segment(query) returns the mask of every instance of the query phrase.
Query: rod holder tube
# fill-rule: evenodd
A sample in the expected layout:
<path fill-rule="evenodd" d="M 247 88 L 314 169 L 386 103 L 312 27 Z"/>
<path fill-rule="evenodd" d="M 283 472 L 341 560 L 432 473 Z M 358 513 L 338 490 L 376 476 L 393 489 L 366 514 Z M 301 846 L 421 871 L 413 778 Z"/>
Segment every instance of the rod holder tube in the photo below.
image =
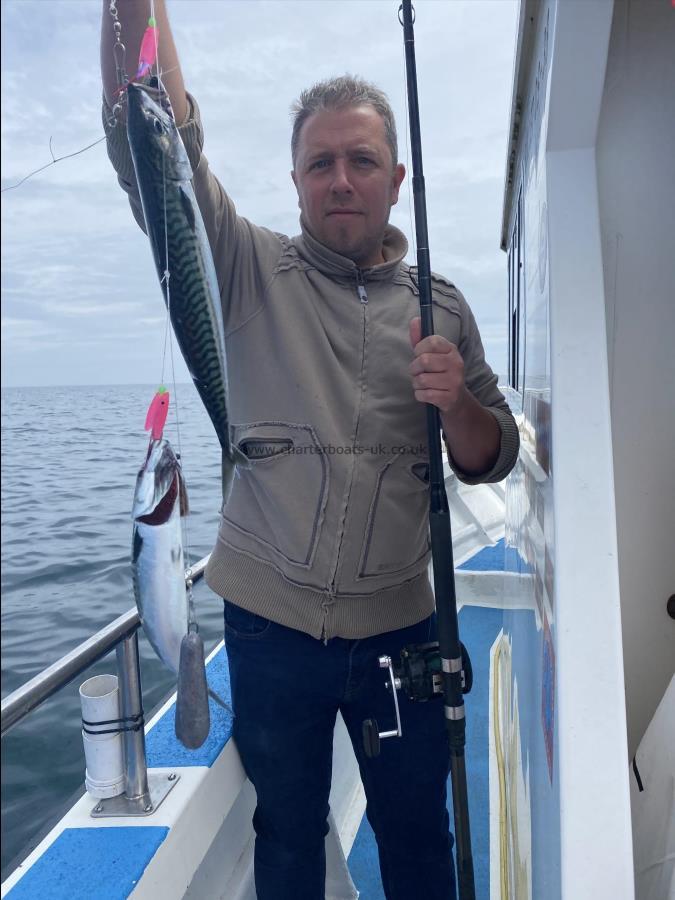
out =
<path fill-rule="evenodd" d="M 120 700 L 120 716 L 129 723 L 136 723 L 136 727 L 123 732 L 125 761 L 126 797 L 131 800 L 142 799 L 149 801 L 149 793 L 146 758 L 139 653 L 137 631 L 118 644 L 116 650 L 118 669 Z"/>
<path fill-rule="evenodd" d="M 125 778 L 122 735 L 117 729 L 120 716 L 118 679 L 116 675 L 104 674 L 89 678 L 79 688 L 83 725 L 82 733 L 86 764 L 85 785 L 88 792 L 95 798 L 108 798 L 118 796 L 125 791 Z"/>

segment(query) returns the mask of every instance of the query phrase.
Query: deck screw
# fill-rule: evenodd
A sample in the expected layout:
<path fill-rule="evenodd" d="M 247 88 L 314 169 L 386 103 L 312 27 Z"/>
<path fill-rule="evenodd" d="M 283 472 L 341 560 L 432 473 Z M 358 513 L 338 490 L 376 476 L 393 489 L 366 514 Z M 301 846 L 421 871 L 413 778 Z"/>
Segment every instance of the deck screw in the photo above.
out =
<path fill-rule="evenodd" d="M 144 807 L 144 811 L 147 812 L 149 812 L 153 810 L 153 805 L 150 803 L 149 803 Z"/>
<path fill-rule="evenodd" d="M 94 808 L 94 812 L 100 812 L 104 809 L 103 808 L 102 804 L 98 803 Z"/>
<path fill-rule="evenodd" d="M 171 781 L 172 781 L 176 779 L 176 777 L 175 773 L 171 773 L 170 775 L 169 773 L 168 780 Z"/>

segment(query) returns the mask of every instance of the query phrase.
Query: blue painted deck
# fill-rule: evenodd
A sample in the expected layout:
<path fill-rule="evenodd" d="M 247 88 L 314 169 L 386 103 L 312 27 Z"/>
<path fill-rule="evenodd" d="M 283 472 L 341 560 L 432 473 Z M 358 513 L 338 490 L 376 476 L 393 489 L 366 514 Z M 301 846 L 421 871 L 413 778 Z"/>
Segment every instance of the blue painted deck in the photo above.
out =
<path fill-rule="evenodd" d="M 135 887 L 143 872 L 168 833 L 168 827 L 135 827 L 124 826 L 113 828 L 81 828 L 65 830 L 6 896 L 16 900 L 92 900 L 125 900 Z"/>
<path fill-rule="evenodd" d="M 490 895 L 489 872 L 489 691 L 490 649 L 502 627 L 503 615 L 502 610 L 475 606 L 465 607 L 459 613 L 460 634 L 472 661 L 474 680 L 472 691 L 466 698 L 467 726 L 466 761 L 472 846 L 477 900 L 487 900 Z M 385 900 L 380 876 L 377 849 L 374 834 L 364 814 L 348 860 L 352 878 L 360 894 L 360 900 Z M 486 571 L 504 569 L 504 542 L 500 541 L 493 547 L 487 547 L 460 567 L 465 570 Z M 452 828 L 453 818 L 451 784 L 448 780 L 448 807 Z"/>

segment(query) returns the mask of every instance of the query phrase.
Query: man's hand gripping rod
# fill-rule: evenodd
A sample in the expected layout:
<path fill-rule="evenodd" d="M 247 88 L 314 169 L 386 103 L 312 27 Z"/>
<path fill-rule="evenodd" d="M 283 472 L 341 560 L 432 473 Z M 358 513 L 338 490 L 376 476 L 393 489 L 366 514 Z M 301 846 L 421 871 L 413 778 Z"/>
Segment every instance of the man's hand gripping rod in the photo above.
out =
<path fill-rule="evenodd" d="M 465 709 L 463 697 L 471 688 L 472 675 L 470 659 L 459 639 L 450 516 L 443 474 L 439 411 L 435 406 L 427 403 L 427 418 L 430 471 L 430 531 L 439 642 L 406 648 L 402 651 L 400 668 L 394 668 L 390 657 L 381 657 L 378 664 L 389 671 L 388 687 L 393 691 L 397 730 L 380 732 L 374 719 L 364 722 L 363 731 L 365 752 L 369 757 L 378 755 L 380 738 L 401 736 L 402 732 L 396 691 L 402 687 L 413 700 L 425 700 L 442 695 L 449 738 L 459 896 L 461 900 L 476 900 L 471 846 L 465 759 Z M 423 338 L 434 333 L 424 178 L 423 174 L 413 26 L 414 21 L 411 0 L 403 0 L 399 12 L 399 21 L 403 24 L 411 143 L 421 325 Z"/>

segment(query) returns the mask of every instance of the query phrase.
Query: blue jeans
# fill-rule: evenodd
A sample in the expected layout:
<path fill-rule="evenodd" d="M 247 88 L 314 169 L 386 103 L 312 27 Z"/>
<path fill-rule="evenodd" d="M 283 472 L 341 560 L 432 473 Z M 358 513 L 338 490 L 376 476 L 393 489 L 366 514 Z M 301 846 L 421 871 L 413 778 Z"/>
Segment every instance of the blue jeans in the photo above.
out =
<path fill-rule="evenodd" d="M 248 612 L 225 600 L 225 638 L 230 670 L 234 717 L 233 734 L 245 769 L 258 794 L 253 823 L 255 831 L 255 880 L 258 900 L 323 900 L 325 887 L 325 840 L 332 770 L 333 729 L 340 710 L 356 753 L 367 800 L 366 814 L 377 839 L 382 880 L 387 900 L 452 900 L 456 897 L 449 818 L 446 806 L 446 784 L 449 772 L 449 749 L 442 702 L 414 703 L 399 691 L 403 737 L 383 739 L 379 757 L 369 760 L 363 751 L 362 722 L 375 717 L 381 731 L 395 728 L 393 700 L 385 686 L 387 671 L 379 668 L 378 657 L 387 653 L 397 665 L 402 646 L 436 639 L 434 616 L 408 628 L 361 640 L 334 639 L 324 642 Z"/>

